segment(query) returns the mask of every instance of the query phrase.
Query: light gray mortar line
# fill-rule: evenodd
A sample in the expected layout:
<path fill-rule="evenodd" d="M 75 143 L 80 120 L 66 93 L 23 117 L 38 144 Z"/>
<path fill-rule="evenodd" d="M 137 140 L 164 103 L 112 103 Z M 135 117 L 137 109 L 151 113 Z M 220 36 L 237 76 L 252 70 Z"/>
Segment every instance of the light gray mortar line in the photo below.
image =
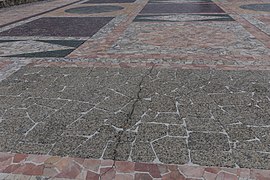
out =
<path fill-rule="evenodd" d="M 81 116 L 80 116 L 72 122 L 65 127 L 67 128 L 72 125 L 78 121 L 84 116 L 88 113 L 90 112 L 94 109 L 96 108 L 94 107 L 100 104 L 98 103 L 94 105 L 95 106 L 89 109 L 89 110 L 82 113 L 81 112 Z"/>
<path fill-rule="evenodd" d="M 140 93 L 142 90 L 142 84 L 144 81 L 145 77 L 147 77 L 150 73 L 151 75 L 153 68 L 154 70 L 154 66 L 152 66 L 148 73 L 145 74 L 141 79 L 141 80 L 138 85 L 140 88 L 138 92 L 136 93 L 137 97 L 134 102 L 132 106 L 132 108 L 128 115 L 126 116 L 128 116 L 126 120 L 125 125 L 130 126 L 129 124 L 129 120 L 131 119 L 135 109 L 136 104 L 140 101 L 141 97 L 140 98 Z M 124 126 L 124 130 L 119 132 L 116 139 L 117 139 L 115 148 L 114 149 L 114 155 L 113 160 L 114 162 L 110 169 L 109 169 L 105 172 L 101 174 L 100 173 L 100 178 L 101 177 L 111 170 L 111 169 L 115 168 L 116 159 L 117 153 L 117 149 L 122 140 L 121 139 L 124 133 L 128 128 L 125 128 Z"/>
<path fill-rule="evenodd" d="M 83 136 L 81 137 L 86 137 L 87 139 L 80 144 L 75 148 L 73 148 L 75 149 L 71 151 L 74 152 L 81 146 L 85 143 L 90 139 L 94 137 L 96 135 L 100 133 L 97 131 L 93 133 L 92 135 L 88 136 Z"/>
<path fill-rule="evenodd" d="M 263 126 L 259 125 L 261 126 L 251 125 L 245 125 L 248 127 L 262 128 L 270 128 L 270 125 L 261 125 Z"/>
<path fill-rule="evenodd" d="M 132 160 L 133 148 L 135 143 L 137 139 L 137 137 L 135 137 L 131 144 L 131 148 L 128 159 L 127 160 L 131 162 L 134 160 Z"/>
<path fill-rule="evenodd" d="M 37 125 L 41 122 L 35 122 L 33 126 L 25 133 L 24 134 L 25 138 Z"/>
<path fill-rule="evenodd" d="M 26 112 L 26 116 L 34 123 L 35 123 L 37 122 L 33 120 L 30 116 L 28 112 Z"/>
<path fill-rule="evenodd" d="M 46 106 L 35 103 L 26 108 L 27 109 L 34 105 L 44 108 L 51 109 L 49 110 L 55 111 L 59 109 L 56 109 Z M 19 109 L 18 107 L 17 109 Z"/>
<path fill-rule="evenodd" d="M 230 140 L 230 136 L 229 135 L 226 131 L 224 126 L 220 121 L 220 120 L 215 118 L 213 114 L 211 109 L 210 108 L 210 113 L 213 118 L 213 119 L 217 120 L 217 121 L 223 129 L 226 136 L 227 136 L 229 148 L 230 148 L 229 153 L 230 153 L 232 158 L 233 158 L 235 167 L 238 168 L 239 168 L 239 166 L 236 162 L 235 158 L 233 156 L 233 149 L 231 143 L 232 143 L 234 142 Z M 227 112 L 223 109 L 222 109 L 222 106 L 219 106 L 215 101 L 214 103 L 219 107 L 225 112 Z M 235 143 L 234 145 L 236 145 Z"/>
<path fill-rule="evenodd" d="M 175 137 L 185 139 L 188 137 L 186 136 L 174 136 L 167 135 L 160 137 L 149 142 L 153 143 L 162 139 L 163 139 L 167 137 Z"/>
<path fill-rule="evenodd" d="M 105 160 L 103 158 L 106 151 L 108 147 L 109 143 L 114 142 L 110 140 L 107 141 L 102 153 L 101 157 L 98 159 L 103 160 Z"/>
<path fill-rule="evenodd" d="M 154 158 L 153 163 L 162 163 L 159 159 L 156 152 L 155 151 L 154 147 L 153 146 L 152 142 L 150 142 L 150 145 L 153 152 L 155 156 L 155 160 Z"/>
<path fill-rule="evenodd" d="M 191 154 L 191 149 L 190 151 L 189 147 L 188 143 L 189 145 L 188 138 L 189 140 L 189 135 L 190 131 L 188 131 L 187 126 L 185 119 L 186 118 L 181 118 L 180 110 L 178 106 L 179 105 L 180 105 L 178 101 L 177 100 L 175 104 L 176 106 L 177 113 L 179 117 L 183 122 L 183 126 L 187 134 L 187 137 L 184 139 L 186 139 L 186 143 L 188 151 L 189 161 L 187 164 L 190 165 L 195 165 L 192 163 Z"/>
<path fill-rule="evenodd" d="M 130 99 L 128 103 L 127 103 L 118 110 L 113 113 L 115 114 L 117 114 L 124 111 L 121 111 L 131 103 L 135 100 L 134 99 Z"/>
<path fill-rule="evenodd" d="M 270 152 L 262 151 L 257 151 L 257 152 L 265 154 L 269 154 L 270 156 Z"/>
<path fill-rule="evenodd" d="M 255 137 L 254 139 L 249 139 L 244 141 L 250 142 L 257 141 L 261 142 L 259 138 Z"/>
<path fill-rule="evenodd" d="M 108 89 L 114 92 L 114 93 L 125 97 L 130 98 L 130 97 L 119 92 L 111 88 Z"/>
<path fill-rule="evenodd" d="M 53 143 L 51 148 L 48 152 L 47 155 L 49 155 L 55 146 L 56 145 L 56 141 L 55 143 Z"/>

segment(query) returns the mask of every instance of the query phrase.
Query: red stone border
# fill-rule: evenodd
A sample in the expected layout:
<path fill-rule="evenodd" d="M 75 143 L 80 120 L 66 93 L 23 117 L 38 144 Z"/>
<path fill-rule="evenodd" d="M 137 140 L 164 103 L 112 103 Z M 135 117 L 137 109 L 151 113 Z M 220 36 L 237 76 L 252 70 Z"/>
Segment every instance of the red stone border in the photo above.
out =
<path fill-rule="evenodd" d="M 263 63 L 265 62 L 260 62 L 256 63 L 256 61 L 252 61 L 248 63 L 246 64 L 248 65 L 234 65 L 212 64 L 198 64 L 187 61 L 186 64 L 172 63 L 167 63 L 139 62 L 122 62 L 118 63 L 110 62 L 67 62 L 60 61 L 56 62 L 50 62 L 45 60 L 41 60 L 39 61 L 33 61 L 33 62 L 29 64 L 29 66 L 38 67 L 99 67 L 120 68 L 136 68 L 134 67 L 143 68 L 148 68 L 153 66 L 157 68 L 179 69 L 206 69 L 227 70 L 270 70 L 270 64 L 269 62 Z"/>
<path fill-rule="evenodd" d="M 270 170 L 247 169 L 243 168 L 208 167 L 199 166 L 177 165 L 156 164 L 150 163 L 129 162 L 125 161 L 102 160 L 94 159 L 87 159 L 67 157 L 63 157 L 44 155 L 19 154 L 5 153 L 0 153 L 0 177 L 9 174 L 16 174 L 32 176 L 40 176 L 50 178 L 84 179 L 90 180 L 101 179 L 107 180 L 112 179 L 122 180 L 137 179 L 141 179 L 146 180 L 156 178 L 167 180 L 176 179 L 201 179 L 212 180 L 210 179 L 230 180 L 243 178 L 244 179 L 270 179 Z"/>

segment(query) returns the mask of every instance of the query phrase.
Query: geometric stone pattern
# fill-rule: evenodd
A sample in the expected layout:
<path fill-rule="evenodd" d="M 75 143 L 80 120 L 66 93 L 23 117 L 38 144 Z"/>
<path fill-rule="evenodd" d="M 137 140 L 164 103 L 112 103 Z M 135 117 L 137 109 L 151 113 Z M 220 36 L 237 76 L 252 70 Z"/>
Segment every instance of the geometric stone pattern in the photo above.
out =
<path fill-rule="evenodd" d="M 72 156 L 84 158 L 107 159 L 122 161 L 151 162 L 157 163 L 198 165 L 269 169 L 270 149 L 269 109 L 270 105 L 269 97 L 270 85 L 269 87 L 270 74 L 266 71 L 237 71 L 160 69 L 156 68 L 85 68 L 35 67 L 27 66 L 0 82 L 0 139 L 0 152 L 7 152 Z"/>
<path fill-rule="evenodd" d="M 65 12 L 69 13 L 80 14 L 93 14 L 98 13 L 111 12 L 120 10 L 124 9 L 123 7 L 119 6 L 113 6 L 109 5 L 105 6 L 104 5 L 102 6 L 91 6 L 81 7 L 73 8 L 65 10 Z"/>
<path fill-rule="evenodd" d="M 0 32 L 0 36 L 48 36 L 69 37 L 91 37 L 110 21 L 114 18 L 110 17 L 44 17 L 19 26 L 15 27 L 3 32 Z M 80 29 L 80 31 L 77 30 Z"/>
<path fill-rule="evenodd" d="M 128 54 L 162 54 L 191 55 L 210 54 L 214 56 L 219 56 L 228 55 L 232 56 L 247 55 L 258 56 L 262 55 L 269 56 L 270 52 L 261 42 L 253 38 L 253 36 L 242 27 L 235 22 L 231 21 L 224 22 L 203 22 L 189 23 L 181 22 L 177 23 L 165 22 L 153 23 L 133 22 L 108 51 L 109 53 Z M 189 30 L 193 28 L 193 32 Z M 183 18 L 180 16 L 179 20 Z"/>
<path fill-rule="evenodd" d="M 137 15 L 133 22 L 188 22 L 205 21 L 235 21 L 229 15 L 225 14 L 199 14 L 189 15 L 176 14 L 172 15 Z"/>
<path fill-rule="evenodd" d="M 221 8 L 213 3 L 206 4 L 186 3 L 167 3 L 169 4 L 163 3 L 148 3 L 143 9 L 140 13 L 140 14 L 165 13 L 208 13 L 225 13 Z"/>
<path fill-rule="evenodd" d="M 31 40 L 0 40 L 0 56 L 5 57 L 64 57 L 71 52 L 76 48 L 81 45 L 84 41 L 80 40 L 35 40 L 37 41 Z"/>
<path fill-rule="evenodd" d="M 0 179 L 20 179 L 43 180 L 47 179 L 62 180 L 73 179 L 80 180 L 84 179 L 88 180 L 109 179 L 123 179 L 127 180 L 136 179 L 202 179 L 208 180 L 215 179 L 259 179 L 257 180 L 268 179 L 269 175 L 269 171 L 256 169 L 227 168 L 213 167 L 196 166 L 176 165 L 158 164 L 120 161 L 89 159 L 65 157 L 42 155 L 12 154 L 8 153 L 0 153 Z"/>

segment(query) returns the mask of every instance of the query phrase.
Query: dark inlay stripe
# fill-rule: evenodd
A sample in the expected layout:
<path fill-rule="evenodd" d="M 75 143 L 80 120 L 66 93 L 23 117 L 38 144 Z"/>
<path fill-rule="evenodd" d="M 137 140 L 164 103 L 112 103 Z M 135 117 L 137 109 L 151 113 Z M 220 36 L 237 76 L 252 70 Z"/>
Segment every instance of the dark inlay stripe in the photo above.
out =
<path fill-rule="evenodd" d="M 19 54 L 15 55 L 5 56 L 3 57 L 20 57 L 33 58 L 50 57 L 64 57 L 71 53 L 71 52 L 75 50 L 73 49 L 68 49 L 64 50 L 60 50 L 52 51 L 41 52 L 31 53 Z"/>
<path fill-rule="evenodd" d="M 100 30 L 104 26 L 114 18 L 112 17 L 47 17 L 45 18 L 41 18 L 13 28 L 6 31 L 0 33 L 0 36 L 47 36 L 74 37 L 90 37 Z"/>
<path fill-rule="evenodd" d="M 215 4 L 211 3 L 212 4 L 205 4 L 187 3 L 172 3 L 168 4 L 164 3 L 165 4 L 147 4 L 140 13 L 140 14 L 159 13 L 225 13 L 220 7 Z"/>
<path fill-rule="evenodd" d="M 79 1 L 74 2 L 58 7 L 54 8 L 50 10 L 49 10 L 39 13 L 23 18 L 19 20 L 14 21 L 3 25 L 0 25 L 0 28 L 2 28 L 9 25 L 22 21 L 35 17 L 41 15 L 54 11 L 61 8 L 66 7 L 73 4 L 80 2 L 82 0 L 77 0 Z"/>

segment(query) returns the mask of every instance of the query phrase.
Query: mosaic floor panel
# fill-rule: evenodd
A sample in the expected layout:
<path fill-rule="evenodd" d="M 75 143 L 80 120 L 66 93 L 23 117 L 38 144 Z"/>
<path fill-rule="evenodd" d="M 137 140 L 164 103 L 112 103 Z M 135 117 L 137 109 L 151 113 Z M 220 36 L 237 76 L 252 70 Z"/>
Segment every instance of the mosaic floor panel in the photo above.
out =
<path fill-rule="evenodd" d="M 152 54 L 163 53 L 174 54 L 204 54 L 237 55 L 250 55 L 254 56 L 258 55 L 270 55 L 270 51 L 259 41 L 253 38 L 251 34 L 246 31 L 242 26 L 240 26 L 235 22 L 228 21 L 224 23 L 216 22 L 207 22 L 187 23 L 180 22 L 175 24 L 165 22 L 153 23 L 139 23 L 141 22 L 132 23 L 126 31 L 112 47 L 109 52 L 112 53 L 124 53 L 131 54 L 136 53 L 138 54 L 142 52 Z M 187 16 L 171 16 L 167 18 L 176 21 L 184 21 L 189 19 L 203 21 L 205 20 L 210 21 L 207 16 Z M 166 21 L 167 17 L 159 16 L 162 21 Z M 157 19 L 158 18 L 147 17 L 147 20 Z M 136 21 L 141 17 L 140 15 Z M 194 29 L 191 32 L 190 29 Z"/>
<path fill-rule="evenodd" d="M 200 179 L 204 180 L 219 179 L 228 179 L 251 180 L 269 179 L 270 173 L 270 23 L 268 0 L 158 0 L 90 0 L 76 1 L 56 0 L 18 6 L 0 10 L 0 24 L 0 179 L 56 180 L 73 179 L 115 179 L 119 180 L 124 179 Z"/>
<path fill-rule="evenodd" d="M 25 24 L 0 33 L 0 36 L 48 36 L 69 37 L 90 37 L 95 34 L 99 30 L 110 21 L 113 19 L 109 17 L 47 17 L 45 18 L 41 18 L 30 22 Z"/>

